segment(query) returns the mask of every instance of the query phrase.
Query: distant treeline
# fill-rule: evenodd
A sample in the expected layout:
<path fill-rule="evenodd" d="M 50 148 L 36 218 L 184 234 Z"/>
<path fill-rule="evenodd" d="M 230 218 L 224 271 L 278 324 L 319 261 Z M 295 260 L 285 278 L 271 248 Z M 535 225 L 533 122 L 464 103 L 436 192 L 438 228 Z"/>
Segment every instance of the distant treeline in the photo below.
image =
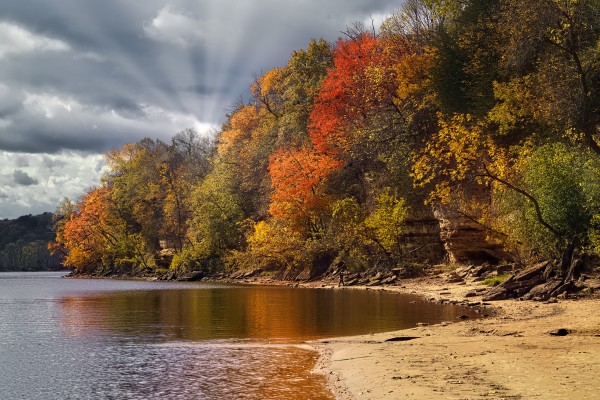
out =
<path fill-rule="evenodd" d="M 54 238 L 54 234 L 52 230 L 52 213 L 44 213 L 36 216 L 29 215 L 23 216 L 13 220 L 5 219 L 0 221 L 0 271 L 31 271 L 55 269 L 61 268 L 61 258 L 57 255 L 50 255 L 48 248 L 48 242 Z"/>

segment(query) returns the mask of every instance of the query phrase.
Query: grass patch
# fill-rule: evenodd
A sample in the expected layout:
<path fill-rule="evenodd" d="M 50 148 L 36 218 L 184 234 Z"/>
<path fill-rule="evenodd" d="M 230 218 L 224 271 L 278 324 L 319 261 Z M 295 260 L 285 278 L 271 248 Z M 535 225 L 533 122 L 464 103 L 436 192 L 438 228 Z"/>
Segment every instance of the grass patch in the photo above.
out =
<path fill-rule="evenodd" d="M 489 286 L 497 286 L 506 281 L 511 275 L 512 274 L 503 274 L 495 277 L 491 277 L 486 279 L 482 281 L 482 284 Z"/>

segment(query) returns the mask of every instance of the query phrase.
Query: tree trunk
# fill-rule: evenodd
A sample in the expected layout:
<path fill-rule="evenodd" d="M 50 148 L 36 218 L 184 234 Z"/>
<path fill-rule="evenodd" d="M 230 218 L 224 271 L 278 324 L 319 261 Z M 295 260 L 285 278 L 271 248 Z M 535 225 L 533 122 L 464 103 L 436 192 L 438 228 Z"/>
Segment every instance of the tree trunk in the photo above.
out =
<path fill-rule="evenodd" d="M 563 278 L 567 276 L 573 260 L 573 256 L 576 249 L 579 245 L 579 239 L 576 237 L 574 237 L 564 251 L 563 251 L 561 259 L 561 263 L 560 276 Z"/>

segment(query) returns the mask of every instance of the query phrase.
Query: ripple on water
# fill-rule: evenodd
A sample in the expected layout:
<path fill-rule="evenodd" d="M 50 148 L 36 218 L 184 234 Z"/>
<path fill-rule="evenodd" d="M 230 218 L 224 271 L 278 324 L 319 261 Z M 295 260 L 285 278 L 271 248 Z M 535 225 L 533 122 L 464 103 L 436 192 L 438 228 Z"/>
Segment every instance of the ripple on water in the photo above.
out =
<path fill-rule="evenodd" d="M 112 399 L 312 399 L 333 399 L 325 389 L 325 381 L 323 376 L 311 373 L 317 355 L 308 349 L 281 345 L 272 346 L 229 343 L 222 342 L 217 344 L 190 345 L 186 343 L 169 343 L 165 345 L 132 344 L 108 346 L 91 350 L 83 358 L 75 357 L 65 360 L 58 353 L 52 363 L 56 368 L 77 364 L 78 368 L 71 370 L 67 369 L 58 374 L 61 379 L 44 379 L 51 377 L 52 373 L 35 377 L 20 376 L 2 391 L 9 398 L 48 399 L 84 399 L 89 398 Z"/>
<path fill-rule="evenodd" d="M 218 285 L 203 285 L 113 281 L 56 279 L 59 274 L 0 274 L 0 399 L 330 399 L 323 376 L 311 373 L 318 355 L 309 348 L 292 344 L 316 338 L 386 331 L 413 326 L 418 322 L 437 322 L 454 319 L 467 310 L 454 307 L 443 307 L 388 293 L 345 290 L 341 291 Z"/>

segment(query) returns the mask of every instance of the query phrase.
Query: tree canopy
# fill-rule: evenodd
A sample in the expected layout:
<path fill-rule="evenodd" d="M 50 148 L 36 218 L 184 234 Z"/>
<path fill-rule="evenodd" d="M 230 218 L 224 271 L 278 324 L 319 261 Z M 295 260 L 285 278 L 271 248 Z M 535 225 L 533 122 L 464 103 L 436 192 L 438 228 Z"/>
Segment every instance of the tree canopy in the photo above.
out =
<path fill-rule="evenodd" d="M 147 139 L 110 151 L 106 156 L 109 169 L 99 185 L 75 202 L 64 202 L 57 211 L 55 251 L 66 253 L 65 264 L 81 271 L 120 270 L 263 268 L 318 270 L 342 263 L 349 268 L 395 268 L 419 255 L 406 244 L 417 235 L 408 228 L 410 218 L 449 206 L 481 226 L 482 232 L 517 259 L 557 258 L 568 244 L 576 242 L 580 251 L 597 254 L 600 247 L 600 6 L 596 0 L 544 1 L 490 0 L 409 0 L 378 29 L 368 30 L 356 23 L 335 44 L 313 39 L 306 48 L 292 53 L 286 65 L 266 71 L 250 87 L 251 98 L 232 109 L 218 133 L 207 138 L 187 129 L 168 143 Z"/>

